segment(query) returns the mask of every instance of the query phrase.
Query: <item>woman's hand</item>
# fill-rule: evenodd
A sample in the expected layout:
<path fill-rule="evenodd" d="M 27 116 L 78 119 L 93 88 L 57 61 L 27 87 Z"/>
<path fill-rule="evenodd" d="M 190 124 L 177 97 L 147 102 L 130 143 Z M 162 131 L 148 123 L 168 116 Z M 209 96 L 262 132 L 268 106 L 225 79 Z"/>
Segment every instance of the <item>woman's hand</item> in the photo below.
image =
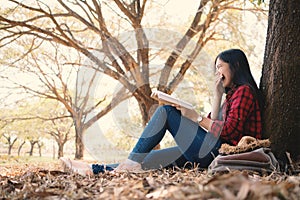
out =
<path fill-rule="evenodd" d="M 183 116 L 197 123 L 198 123 L 197 120 L 199 116 L 199 114 L 194 110 L 193 110 L 178 106 L 179 105 L 171 105 L 177 108 L 177 110 L 180 110 L 182 116 Z M 206 117 L 203 117 L 202 115 L 202 120 L 198 125 L 204 128 L 209 131 L 211 130 L 211 128 L 213 121 L 210 119 Z"/>
<path fill-rule="evenodd" d="M 195 122 L 197 122 L 197 120 L 199 116 L 199 115 L 196 111 L 192 109 L 188 109 L 184 107 L 182 107 L 178 105 L 171 105 L 177 108 L 176 109 L 181 111 L 181 115 Z"/>
<path fill-rule="evenodd" d="M 217 97 L 221 98 L 224 92 L 225 88 L 223 86 L 223 76 L 221 74 L 217 73 L 216 72 L 215 85 L 215 97 L 219 98 Z"/>
<path fill-rule="evenodd" d="M 219 115 L 219 114 L 221 103 L 222 96 L 224 92 L 223 81 L 223 75 L 218 72 L 216 73 L 215 82 L 215 89 L 212 104 L 211 119 L 215 120 L 218 119 Z"/>
<path fill-rule="evenodd" d="M 192 109 L 188 109 L 183 107 L 181 107 L 178 105 L 171 105 L 177 108 L 176 109 L 180 110 L 181 111 L 181 115 L 197 123 L 198 123 L 198 119 L 199 115 L 196 111 Z M 199 125 L 209 131 L 211 130 L 211 128 L 213 121 L 210 119 L 202 116 L 202 121 L 197 125 Z"/>

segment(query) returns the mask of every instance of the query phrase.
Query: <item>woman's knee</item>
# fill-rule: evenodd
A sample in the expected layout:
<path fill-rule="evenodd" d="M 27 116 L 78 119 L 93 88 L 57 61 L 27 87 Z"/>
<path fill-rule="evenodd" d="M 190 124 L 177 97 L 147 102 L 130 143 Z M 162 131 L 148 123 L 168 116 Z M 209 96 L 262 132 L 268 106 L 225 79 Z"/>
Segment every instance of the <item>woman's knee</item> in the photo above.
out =
<path fill-rule="evenodd" d="M 156 110 L 154 114 L 154 116 L 158 114 L 160 115 L 164 114 L 162 115 L 167 116 L 172 112 L 174 111 L 177 112 L 179 111 L 174 107 L 169 105 L 161 105 L 163 106 L 159 106 Z"/>
<path fill-rule="evenodd" d="M 169 105 L 163 105 L 157 108 L 160 109 L 160 110 L 165 112 L 168 113 L 175 111 L 176 112 L 180 112 L 180 111 L 176 109 L 176 107 Z"/>
<path fill-rule="evenodd" d="M 169 105 L 162 105 L 157 108 L 158 109 L 168 111 L 168 110 L 172 110 L 177 109 L 173 106 Z"/>

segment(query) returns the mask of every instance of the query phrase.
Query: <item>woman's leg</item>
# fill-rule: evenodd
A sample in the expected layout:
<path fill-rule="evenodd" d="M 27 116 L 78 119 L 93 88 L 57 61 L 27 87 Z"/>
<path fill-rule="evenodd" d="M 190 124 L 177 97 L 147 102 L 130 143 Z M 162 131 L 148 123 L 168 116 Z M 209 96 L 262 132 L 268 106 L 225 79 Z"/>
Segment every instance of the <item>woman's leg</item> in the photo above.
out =
<path fill-rule="evenodd" d="M 168 167 L 178 166 L 179 167 L 183 167 L 188 161 L 183 155 L 178 146 L 174 146 L 176 147 L 172 147 L 159 150 L 152 150 L 144 159 L 142 165 L 142 169 L 146 170 L 149 169 L 158 169 Z"/>
<path fill-rule="evenodd" d="M 221 141 L 198 126 L 198 124 L 188 119 L 181 116 L 180 111 L 171 106 L 163 106 L 158 108 L 144 130 L 141 136 L 130 155 L 128 160 L 118 166 L 117 169 L 122 170 L 138 170 L 142 168 L 145 169 L 156 169 L 176 164 L 178 166 L 183 166 L 188 161 L 194 163 L 199 163 L 201 167 L 207 167 L 218 153 L 218 150 L 221 145 Z M 167 130 L 171 133 L 178 146 L 177 147 L 165 149 L 157 151 L 152 150 L 163 138 Z"/>
<path fill-rule="evenodd" d="M 175 108 L 171 106 L 163 106 L 158 108 L 151 119 L 148 124 L 145 128 L 141 136 L 128 158 L 133 161 L 140 163 L 143 163 L 144 159 L 153 148 L 161 141 L 165 134 L 167 130 L 171 133 L 181 152 L 188 161 L 200 163 L 204 167 L 208 166 L 212 160 L 214 156 L 218 154 L 218 148 L 220 147 L 221 143 L 219 139 L 214 137 L 212 134 L 207 134 L 207 132 L 197 125 L 198 124 L 186 118 L 181 116 L 180 112 Z"/>

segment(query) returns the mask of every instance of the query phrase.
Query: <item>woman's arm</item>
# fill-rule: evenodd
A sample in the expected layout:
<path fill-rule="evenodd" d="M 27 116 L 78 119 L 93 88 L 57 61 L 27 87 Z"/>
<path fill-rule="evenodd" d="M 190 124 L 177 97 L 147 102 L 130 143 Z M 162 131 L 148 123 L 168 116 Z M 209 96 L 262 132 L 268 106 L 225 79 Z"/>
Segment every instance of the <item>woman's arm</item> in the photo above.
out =
<path fill-rule="evenodd" d="M 214 120 L 218 119 L 220 108 L 222 96 L 224 92 L 224 88 L 222 84 L 222 76 L 217 75 L 216 78 L 215 89 L 213 97 L 212 108 L 212 110 L 210 116 L 211 119 Z"/>
<path fill-rule="evenodd" d="M 172 105 L 175 107 L 179 110 L 181 111 L 182 116 L 183 116 L 197 123 L 204 128 L 209 131 L 210 131 L 213 120 L 212 120 L 209 118 L 201 116 L 202 118 L 202 119 L 199 123 L 198 120 L 200 116 L 197 111 L 193 110 L 178 106 L 179 105 Z"/>
<path fill-rule="evenodd" d="M 213 120 L 209 118 L 205 117 L 201 117 L 203 118 L 202 121 L 199 122 L 199 125 L 204 128 L 210 132 L 211 131 L 211 127 L 213 123 Z"/>
<path fill-rule="evenodd" d="M 198 122 L 200 126 L 204 128 L 209 131 L 211 131 L 211 127 L 213 123 L 214 120 L 218 119 L 220 108 L 222 96 L 224 92 L 224 88 L 222 82 L 222 77 L 221 75 L 217 73 L 216 75 L 215 90 L 213 98 L 212 109 L 211 113 L 210 118 L 205 117 L 201 116 L 202 118 L 203 119 L 199 122 L 198 120 L 200 116 L 195 110 L 192 110 L 180 107 L 181 106 L 174 105 L 177 109 L 181 111 L 181 114 L 185 117 L 186 117 L 195 122 Z"/>
<path fill-rule="evenodd" d="M 249 113 L 253 112 L 255 102 L 258 100 L 254 96 L 249 86 L 243 85 L 245 86 L 241 86 L 235 91 L 230 100 L 230 107 L 227 107 L 227 113 L 225 121 L 214 120 L 211 126 L 211 133 L 217 136 L 219 135 L 225 140 L 231 144 L 236 145 L 238 141 L 243 135 L 244 125 L 248 119 Z"/>

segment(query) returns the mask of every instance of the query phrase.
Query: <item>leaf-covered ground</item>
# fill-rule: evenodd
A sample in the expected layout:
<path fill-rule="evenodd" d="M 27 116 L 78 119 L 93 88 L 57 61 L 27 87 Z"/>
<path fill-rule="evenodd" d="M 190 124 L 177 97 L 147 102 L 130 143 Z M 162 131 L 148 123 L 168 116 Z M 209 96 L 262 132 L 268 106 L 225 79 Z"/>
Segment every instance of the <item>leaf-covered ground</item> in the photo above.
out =
<path fill-rule="evenodd" d="M 253 199 L 257 200 L 262 199 L 300 199 L 300 174 L 294 176 L 290 176 L 283 174 L 273 174 L 262 176 L 255 173 L 244 171 L 236 171 L 224 174 L 219 174 L 211 175 L 204 171 L 193 169 L 180 169 L 158 170 L 136 174 L 132 173 L 112 174 L 108 172 L 92 177 L 83 177 L 79 175 L 63 172 L 58 162 L 50 163 L 2 165 L 0 169 L 0 199 L 181 199 Z"/>

